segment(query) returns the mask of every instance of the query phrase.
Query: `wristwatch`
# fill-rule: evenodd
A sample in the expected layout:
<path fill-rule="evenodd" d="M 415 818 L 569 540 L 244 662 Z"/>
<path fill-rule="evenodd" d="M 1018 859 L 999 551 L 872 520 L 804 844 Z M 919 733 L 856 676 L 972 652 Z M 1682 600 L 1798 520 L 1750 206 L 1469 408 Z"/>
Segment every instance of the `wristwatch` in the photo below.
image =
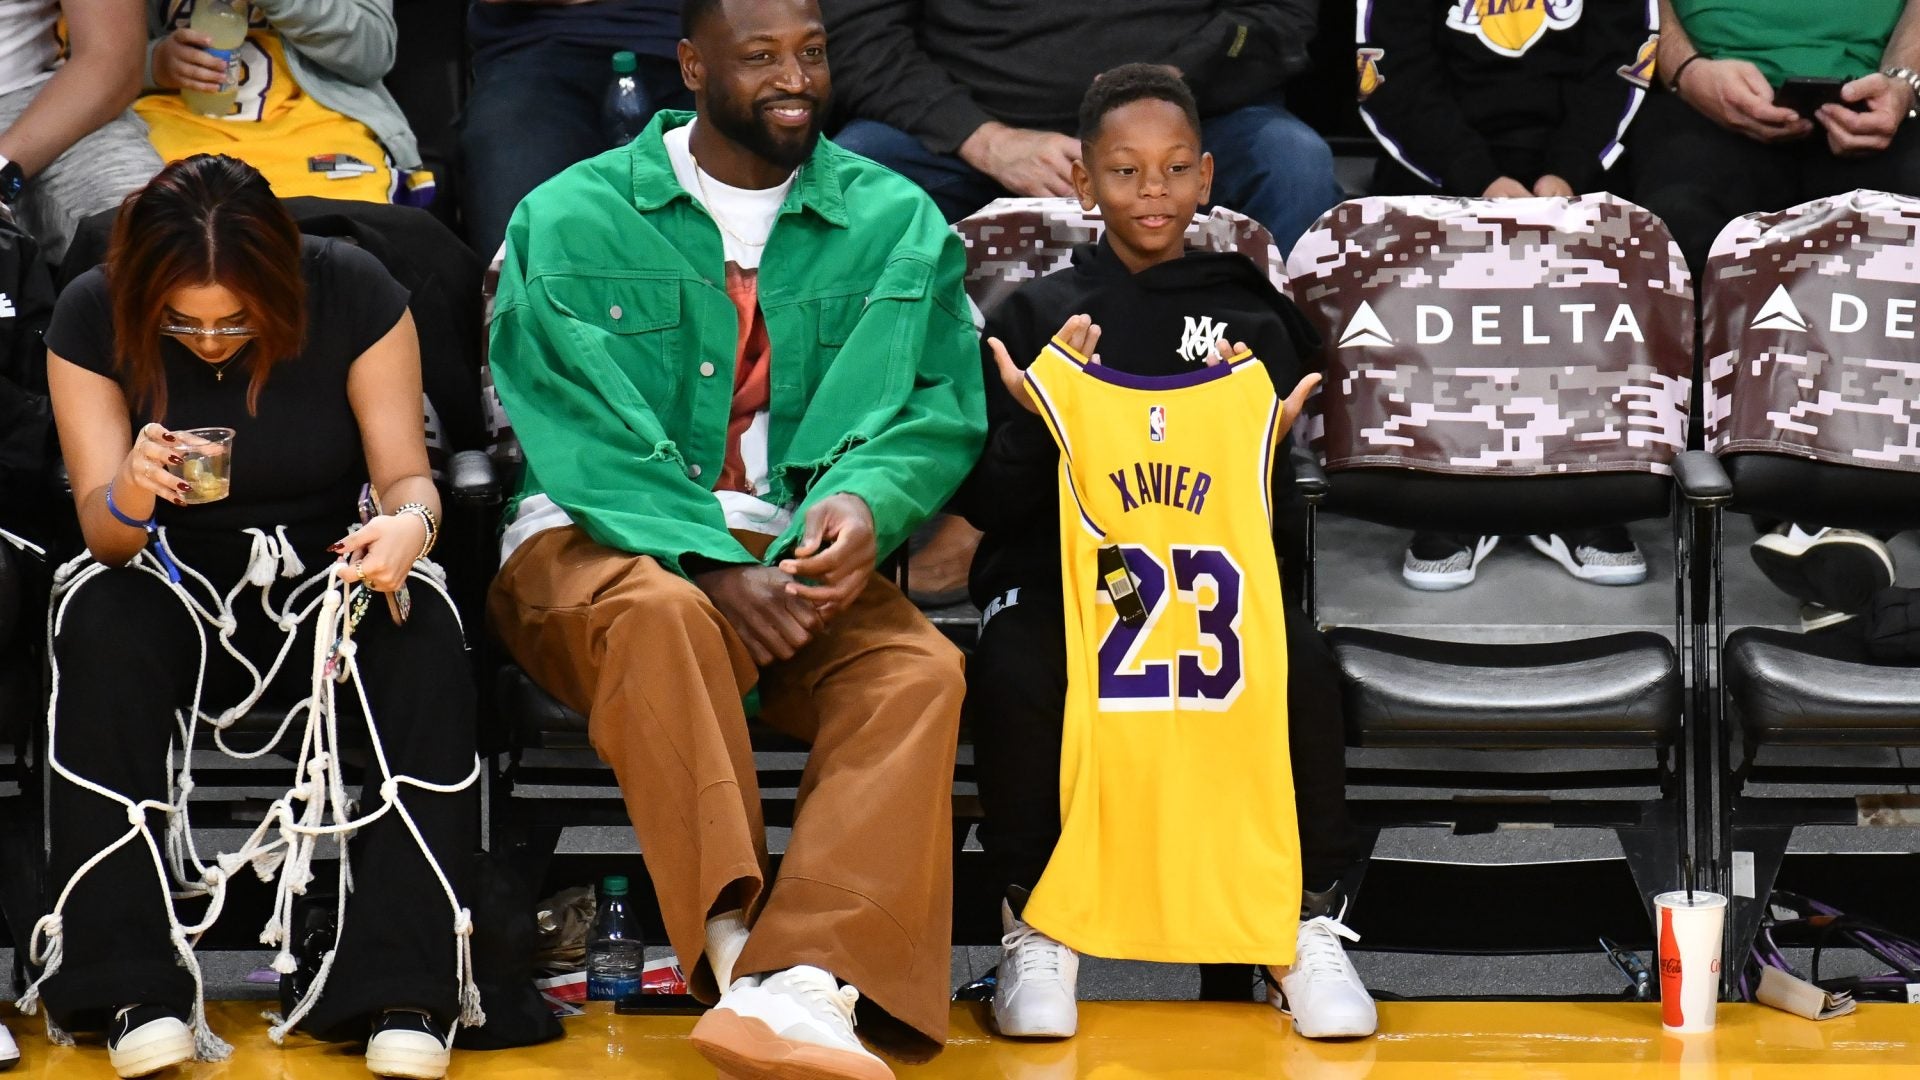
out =
<path fill-rule="evenodd" d="M 16 202 L 24 187 L 25 181 L 24 171 L 19 164 L 0 155 L 0 202 L 10 207 Z"/>
<path fill-rule="evenodd" d="M 1908 67 L 1891 67 L 1881 73 L 1887 77 L 1907 84 L 1913 93 L 1906 116 L 1909 120 L 1920 116 L 1920 74 Z"/>

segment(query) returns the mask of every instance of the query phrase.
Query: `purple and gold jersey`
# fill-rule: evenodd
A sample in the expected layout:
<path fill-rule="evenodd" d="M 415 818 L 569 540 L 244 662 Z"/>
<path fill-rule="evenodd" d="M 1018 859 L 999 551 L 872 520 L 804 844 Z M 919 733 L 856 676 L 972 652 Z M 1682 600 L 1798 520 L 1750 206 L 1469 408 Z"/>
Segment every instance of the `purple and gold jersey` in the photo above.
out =
<path fill-rule="evenodd" d="M 1288 746 L 1284 607 L 1271 535 L 1270 474 L 1283 406 L 1264 367 L 1250 356 L 1168 378 L 1132 376 L 1089 363 L 1055 340 L 1027 370 L 1027 386 L 1060 449 L 1061 529 L 1069 684 L 1062 753 L 1062 836 L 1024 914 L 1029 923 L 1079 951 L 1105 957 L 1172 962 L 1287 964 L 1293 960 L 1300 878 L 1298 834 Z"/>

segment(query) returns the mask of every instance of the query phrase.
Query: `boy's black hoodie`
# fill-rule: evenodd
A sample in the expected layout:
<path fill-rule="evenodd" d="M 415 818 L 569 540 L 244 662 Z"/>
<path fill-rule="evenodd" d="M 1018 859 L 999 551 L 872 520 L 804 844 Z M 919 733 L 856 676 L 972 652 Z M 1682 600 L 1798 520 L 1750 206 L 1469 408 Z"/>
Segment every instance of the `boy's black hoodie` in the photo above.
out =
<path fill-rule="evenodd" d="M 1253 262 L 1238 253 L 1195 252 L 1133 274 L 1104 241 L 1075 248 L 1072 266 L 1022 286 L 987 318 L 986 335 L 1000 338 L 1016 363 L 1025 368 L 1072 314 L 1087 313 L 1103 331 L 1095 348 L 1105 366 L 1134 375 L 1173 375 L 1199 367 L 1217 339 L 1246 343 L 1266 368 L 1283 398 L 1310 369 L 1320 339 L 1294 304 L 1279 292 Z M 1041 419 L 1018 405 L 1006 391 L 983 340 L 990 431 L 984 453 L 955 499 L 955 508 L 985 534 L 971 569 L 969 591 L 978 606 L 1012 586 L 1035 588 L 1059 580 L 1058 451 Z M 1285 568 L 1298 567 L 1299 503 L 1293 491 L 1293 470 L 1283 445 L 1273 467 L 1277 537 Z"/>

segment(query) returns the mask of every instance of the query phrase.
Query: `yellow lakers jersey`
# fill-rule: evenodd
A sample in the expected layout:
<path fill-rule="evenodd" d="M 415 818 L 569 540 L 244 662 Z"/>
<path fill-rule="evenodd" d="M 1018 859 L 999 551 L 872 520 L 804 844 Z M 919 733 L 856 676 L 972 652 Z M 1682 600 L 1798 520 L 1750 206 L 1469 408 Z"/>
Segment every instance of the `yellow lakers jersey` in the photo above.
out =
<path fill-rule="evenodd" d="M 1062 836 L 1024 912 L 1027 922 L 1079 951 L 1105 957 L 1171 962 L 1286 964 L 1293 960 L 1300 890 L 1299 843 L 1288 744 L 1284 612 L 1271 532 L 1270 473 L 1283 408 L 1264 366 L 1245 353 L 1231 362 L 1171 377 L 1136 377 L 1088 363 L 1055 340 L 1027 371 L 1027 386 L 1061 451 L 1061 531 L 1069 688 L 1062 749 Z"/>

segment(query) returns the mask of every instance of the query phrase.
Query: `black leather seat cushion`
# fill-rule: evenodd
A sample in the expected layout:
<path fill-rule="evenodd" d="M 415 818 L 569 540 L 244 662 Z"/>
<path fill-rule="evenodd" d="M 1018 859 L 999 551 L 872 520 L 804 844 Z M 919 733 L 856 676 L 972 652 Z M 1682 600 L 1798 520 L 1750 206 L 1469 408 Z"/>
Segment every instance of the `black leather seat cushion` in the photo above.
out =
<path fill-rule="evenodd" d="M 1630 472 L 1583 475 L 1516 476 L 1462 476 L 1421 472 L 1401 467 L 1362 467 L 1331 472 L 1326 510 L 1396 527 L 1480 535 L 1542 533 L 1669 516 L 1671 506 L 1671 477 Z"/>
<path fill-rule="evenodd" d="M 1562 642 L 1531 644 L 1495 644 L 1436 641 L 1356 628 L 1336 628 L 1327 634 L 1343 676 L 1349 743 L 1361 747 L 1448 747 L 1494 749 L 1664 747 L 1672 742 L 1680 731 L 1683 691 L 1676 651 L 1663 635 L 1640 631 Z"/>
<path fill-rule="evenodd" d="M 1870 530 L 1899 530 L 1920 527 L 1920 473 L 1827 462 L 1772 453 L 1740 453 L 1722 458 L 1735 487 L 1733 511 L 1826 526 Z"/>
<path fill-rule="evenodd" d="M 1732 704 L 1748 738 L 1757 744 L 1920 746 L 1920 667 L 1868 663 L 1863 648 L 1855 659 L 1844 638 L 1806 635 L 1762 628 L 1744 628 L 1729 635 L 1724 652 L 1724 678 Z"/>

